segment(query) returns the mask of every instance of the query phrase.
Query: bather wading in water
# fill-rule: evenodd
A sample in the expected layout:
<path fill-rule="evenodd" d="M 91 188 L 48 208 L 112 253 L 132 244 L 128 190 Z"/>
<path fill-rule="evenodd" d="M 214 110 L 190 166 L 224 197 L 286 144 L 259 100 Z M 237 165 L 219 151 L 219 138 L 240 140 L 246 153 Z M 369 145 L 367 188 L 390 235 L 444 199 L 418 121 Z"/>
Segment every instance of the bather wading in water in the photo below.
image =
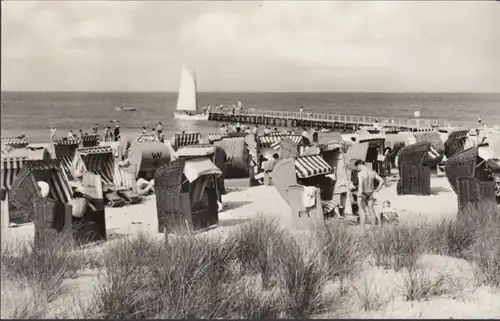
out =
<path fill-rule="evenodd" d="M 381 227 L 382 223 L 380 218 L 376 215 L 374 208 L 374 200 L 375 202 L 374 194 L 382 189 L 385 183 L 383 179 L 374 171 L 367 167 L 364 161 L 360 160 L 355 162 L 355 165 L 358 169 L 358 200 L 360 220 L 360 224 L 364 229 L 366 220 L 368 215 L 375 219 L 375 224 L 379 223 Z M 377 180 L 379 184 L 375 189 L 375 183 Z"/>

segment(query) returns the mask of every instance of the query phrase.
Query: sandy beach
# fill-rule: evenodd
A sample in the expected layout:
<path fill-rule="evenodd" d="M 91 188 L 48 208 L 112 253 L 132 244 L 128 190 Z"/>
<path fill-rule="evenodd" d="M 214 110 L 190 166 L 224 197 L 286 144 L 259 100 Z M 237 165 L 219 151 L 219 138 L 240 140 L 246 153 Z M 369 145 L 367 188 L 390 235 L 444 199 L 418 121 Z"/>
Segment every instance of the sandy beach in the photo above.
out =
<path fill-rule="evenodd" d="M 334 314 L 326 313 L 318 317 L 374 318 L 491 318 L 500 316 L 500 293 L 497 289 L 481 286 L 474 286 L 474 266 L 465 260 L 443 256 L 426 254 L 419 261 L 419 266 L 429 274 L 429 278 L 435 278 L 445 274 L 451 278 L 450 284 L 455 288 L 445 295 L 437 296 L 429 300 L 408 302 L 398 296 L 403 278 L 403 271 L 387 270 L 364 262 L 353 286 L 364 290 L 366 295 L 376 297 L 376 308 L 365 311 L 359 307 L 356 300 L 350 300 L 348 304 L 343 304 L 341 311 L 337 310 Z M 286 228 L 290 218 L 288 206 L 273 186 L 260 186 L 249 188 L 232 189 L 223 197 L 224 209 L 219 214 L 219 225 L 203 233 L 209 235 L 220 236 L 262 215 L 277 218 Z M 399 224 L 413 224 L 417 222 L 436 222 L 443 219 L 454 219 L 457 212 L 457 199 L 445 177 L 433 177 L 432 182 L 432 196 L 398 196 L 396 192 L 396 184 L 391 182 L 375 196 L 377 200 L 390 200 L 399 213 Z M 154 195 L 145 199 L 141 204 L 120 208 L 106 208 L 106 222 L 108 241 L 94 246 L 92 250 L 102 250 L 121 239 L 133 237 L 143 233 L 153 238 L 163 239 L 164 235 L 157 231 L 156 200 Z M 65 281 L 70 293 L 76 293 L 83 298 L 90 297 L 99 273 L 93 269 L 85 272 L 80 272 L 77 278 Z M 34 232 L 33 223 L 2 231 L 3 242 L 15 242 L 32 239 Z M 336 284 L 331 284 L 326 290 L 335 288 Z M 349 227 L 353 231 L 357 231 L 360 227 Z M 4 302 L 2 310 L 8 311 Z"/>

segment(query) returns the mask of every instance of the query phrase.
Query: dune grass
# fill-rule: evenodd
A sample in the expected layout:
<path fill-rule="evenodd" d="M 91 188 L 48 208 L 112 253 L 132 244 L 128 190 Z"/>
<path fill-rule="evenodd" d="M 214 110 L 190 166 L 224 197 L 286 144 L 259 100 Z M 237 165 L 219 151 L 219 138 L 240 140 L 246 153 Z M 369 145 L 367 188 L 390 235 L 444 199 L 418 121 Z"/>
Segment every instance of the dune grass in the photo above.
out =
<path fill-rule="evenodd" d="M 205 234 L 170 237 L 168 243 L 142 234 L 107 244 L 99 254 L 90 255 L 62 240 L 49 249 L 37 249 L 31 244 L 12 247 L 2 243 L 2 316 L 17 318 L 41 318 L 49 315 L 55 301 L 64 294 L 64 281 L 75 276 L 82 270 L 91 268 L 97 271 L 97 278 L 89 300 L 85 304 L 85 317 L 105 318 L 307 318 L 326 312 L 335 315 L 343 302 L 330 301 L 332 295 L 348 300 L 356 309 L 370 311 L 384 308 L 394 296 L 380 296 L 378 285 L 368 279 L 363 282 L 355 282 L 365 263 L 392 271 L 401 277 L 395 296 L 399 294 L 404 301 L 417 301 L 426 300 L 455 291 L 447 286 L 449 276 L 442 275 L 432 276 L 420 266 L 421 257 L 429 253 L 456 257 L 467 260 L 475 266 L 477 273 L 477 284 L 500 288 L 500 214 L 498 208 L 485 206 L 467 209 L 455 221 L 449 220 L 433 224 L 387 226 L 358 235 L 348 228 L 335 225 L 327 226 L 307 236 L 312 242 L 305 242 L 281 227 L 276 221 L 262 217 L 239 226 L 223 237 L 216 237 Z M 63 317 L 72 317 L 67 310 Z M 341 284 L 332 289 L 331 284 Z M 83 304 L 74 301 L 71 305 Z"/>

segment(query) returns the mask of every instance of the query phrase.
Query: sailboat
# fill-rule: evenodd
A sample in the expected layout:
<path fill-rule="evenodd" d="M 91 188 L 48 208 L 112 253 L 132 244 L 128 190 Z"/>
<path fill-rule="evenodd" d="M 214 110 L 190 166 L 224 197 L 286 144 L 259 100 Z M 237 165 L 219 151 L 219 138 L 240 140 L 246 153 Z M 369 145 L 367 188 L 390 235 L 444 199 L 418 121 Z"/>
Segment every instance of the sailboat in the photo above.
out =
<path fill-rule="evenodd" d="M 208 120 L 208 114 L 204 114 L 199 112 L 197 102 L 196 82 L 194 72 L 190 73 L 186 66 L 182 66 L 181 77 L 176 110 L 174 113 L 174 118 L 182 120 L 194 120 L 192 121 Z"/>

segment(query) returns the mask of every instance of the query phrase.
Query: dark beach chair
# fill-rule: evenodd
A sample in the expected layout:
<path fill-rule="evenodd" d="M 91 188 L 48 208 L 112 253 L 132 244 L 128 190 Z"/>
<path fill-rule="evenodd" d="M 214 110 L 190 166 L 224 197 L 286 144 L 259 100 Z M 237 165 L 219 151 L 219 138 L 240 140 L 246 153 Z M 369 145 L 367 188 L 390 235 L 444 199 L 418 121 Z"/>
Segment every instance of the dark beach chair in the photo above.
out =
<path fill-rule="evenodd" d="M 206 157 L 185 159 L 181 158 L 159 168 L 155 174 L 155 186 L 157 206 L 157 212 L 159 225 L 158 228 L 159 232 L 170 233 L 193 231 L 207 228 L 218 223 L 218 214 L 217 193 L 214 181 L 216 176 L 221 175 L 220 171 L 210 159 Z M 190 174 L 195 176 L 186 177 L 184 170 L 186 166 L 189 166 Z"/>
<path fill-rule="evenodd" d="M 469 131 L 470 130 L 461 130 L 450 133 L 447 139 L 444 144 L 444 153 L 448 159 L 465 149 L 465 145 Z"/>
<path fill-rule="evenodd" d="M 431 175 L 431 171 L 429 167 L 424 165 L 424 161 L 429 153 L 431 144 L 427 142 L 420 142 L 422 143 L 413 144 L 405 147 L 400 150 L 399 157 L 399 172 L 400 178 L 397 184 L 397 191 L 398 195 L 431 195 L 431 190 L 430 181 Z"/>
<path fill-rule="evenodd" d="M 82 137 L 82 139 L 81 143 L 82 147 L 92 147 L 99 146 L 99 135 L 86 135 Z"/>

